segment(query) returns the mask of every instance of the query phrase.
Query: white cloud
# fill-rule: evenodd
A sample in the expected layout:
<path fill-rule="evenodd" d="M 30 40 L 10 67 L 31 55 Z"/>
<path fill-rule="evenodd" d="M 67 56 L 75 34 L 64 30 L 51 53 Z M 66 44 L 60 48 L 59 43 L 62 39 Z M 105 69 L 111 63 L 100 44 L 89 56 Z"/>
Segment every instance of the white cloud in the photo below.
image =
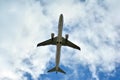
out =
<path fill-rule="evenodd" d="M 50 55 L 47 53 L 49 53 L 48 49 L 44 48 L 43 47 L 42 51 L 38 51 L 35 49 L 37 44 L 40 39 L 41 41 L 40 36 L 43 40 L 45 38 L 44 34 L 51 33 L 47 30 L 43 31 L 46 27 L 47 28 L 46 24 L 50 25 L 49 26 L 49 31 L 51 28 L 51 23 L 47 22 L 49 21 L 49 17 L 47 21 L 47 17 L 44 16 L 41 11 L 42 10 L 39 4 L 33 1 L 32 2 L 32 3 L 28 1 L 14 1 L 8 2 L 5 1 L 1 2 L 3 8 L 1 9 L 0 10 L 3 13 L 0 13 L 1 17 L 0 21 L 1 27 L 1 31 L 2 33 L 0 35 L 1 38 L 0 43 L 1 43 L 0 47 L 1 51 L 0 55 L 0 65 L 2 65 L 0 69 L 1 72 L 2 70 L 2 73 L 0 73 L 0 78 L 3 79 L 4 77 L 8 77 L 8 79 L 17 80 L 19 80 L 22 75 L 20 77 L 19 74 L 19 70 L 21 75 L 21 70 L 30 72 L 33 76 L 35 78 L 37 78 L 41 72 L 42 74 L 43 72 L 43 71 L 45 68 L 46 64 L 50 58 L 49 56 L 49 58 L 45 55 Z M 34 65 L 30 65 L 35 68 L 32 71 L 29 67 L 22 63 L 22 61 L 23 59 L 28 57 L 28 59 L 30 54 L 31 56 L 31 53 L 38 56 L 34 57 L 33 55 L 33 60 L 30 62 Z M 5 73 L 8 72 L 12 75 L 8 76 Z M 17 75 L 16 70 L 18 73 L 18 78 Z M 38 53 L 41 52 L 42 52 L 42 54 Z M 2 51 L 3 49 L 4 51 L 4 52 Z M 16 79 L 17 76 L 18 79 Z M 15 75 L 16 77 L 14 77 Z M 2 19 L 4 20 L 1 20 Z M 38 52 L 35 52 L 36 51 Z"/>
<path fill-rule="evenodd" d="M 117 41 L 120 41 L 119 38 L 120 29 L 118 26 L 120 25 L 119 22 L 119 18 L 118 14 L 120 13 L 118 9 L 119 9 L 118 0 L 114 1 L 109 1 L 101 2 L 101 4 L 107 5 L 108 9 L 107 11 L 102 7 L 98 4 L 96 0 L 89 0 L 91 1 L 86 0 L 85 2 L 80 2 L 76 0 L 75 1 L 71 0 L 67 0 L 65 1 L 63 0 L 51 2 L 49 3 L 42 0 L 42 4 L 39 3 L 39 1 L 30 0 L 30 1 L 26 0 L 16 1 L 12 0 L 14 1 L 1 1 L 0 4 L 0 30 L 1 34 L 0 35 L 0 66 L 0 71 L 2 71 L 2 73 L 0 73 L 0 79 L 6 78 L 7 77 L 10 79 L 14 80 L 18 80 L 23 79 L 21 73 L 25 72 L 26 71 L 30 73 L 33 77 L 35 80 L 40 74 L 44 73 L 47 64 L 54 55 L 55 53 L 53 54 L 49 47 L 44 47 L 36 48 L 36 44 L 40 41 L 50 38 L 51 31 L 52 32 L 57 32 L 57 25 L 59 14 L 63 13 L 64 17 L 64 24 L 65 22 L 64 28 L 68 28 L 70 33 L 67 34 L 71 35 L 69 39 L 77 44 L 82 48 L 81 52 L 78 51 L 70 48 L 63 47 L 61 55 L 61 64 L 62 64 L 70 68 L 76 69 L 72 66 L 71 60 L 72 61 L 76 64 L 80 64 L 86 66 L 86 65 L 90 65 L 89 67 L 92 73 L 92 76 L 98 80 L 99 80 L 97 75 L 96 72 L 97 67 L 100 66 L 102 72 L 109 72 L 115 69 L 116 65 L 116 63 L 120 63 L 119 60 L 120 62 L 119 56 L 120 58 L 119 47 L 120 43 L 117 44 Z M 27 63 L 22 61 L 26 59 Z M 11 75 L 6 75 L 6 72 Z M 65 34 L 68 31 L 64 31 Z M 77 74 L 75 71 L 74 72 Z"/>

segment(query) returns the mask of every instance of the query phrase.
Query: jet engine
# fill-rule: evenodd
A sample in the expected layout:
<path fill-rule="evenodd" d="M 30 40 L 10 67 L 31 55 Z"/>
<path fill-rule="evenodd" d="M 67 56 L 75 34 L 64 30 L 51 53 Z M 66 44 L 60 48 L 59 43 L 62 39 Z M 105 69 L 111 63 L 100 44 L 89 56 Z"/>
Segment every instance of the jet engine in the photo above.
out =
<path fill-rule="evenodd" d="M 69 35 L 67 33 L 65 36 L 66 41 L 67 40 L 68 40 Z"/>
<path fill-rule="evenodd" d="M 54 37 L 54 33 L 51 33 L 51 39 L 55 38 Z"/>

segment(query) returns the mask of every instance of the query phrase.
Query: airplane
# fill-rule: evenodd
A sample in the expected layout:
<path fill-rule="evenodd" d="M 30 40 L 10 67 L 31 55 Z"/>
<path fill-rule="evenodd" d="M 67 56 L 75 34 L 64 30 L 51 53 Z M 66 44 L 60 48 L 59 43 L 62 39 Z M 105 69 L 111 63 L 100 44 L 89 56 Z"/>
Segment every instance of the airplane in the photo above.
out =
<path fill-rule="evenodd" d="M 69 42 L 68 37 L 69 37 L 67 33 L 65 36 L 65 38 L 63 37 L 62 36 L 63 22 L 63 14 L 60 14 L 58 26 L 58 34 L 55 38 L 54 35 L 54 33 L 51 33 L 51 39 L 49 39 L 40 43 L 37 44 L 37 47 L 41 46 L 50 45 L 56 45 L 56 50 L 57 48 L 56 53 L 56 58 L 55 63 L 56 61 L 56 66 L 48 71 L 49 72 L 54 72 L 55 70 L 56 73 L 59 72 L 66 74 L 66 72 L 62 70 L 59 66 L 60 58 L 61 46 L 68 46 L 76 49 L 81 50 L 81 48 L 70 41 Z"/>

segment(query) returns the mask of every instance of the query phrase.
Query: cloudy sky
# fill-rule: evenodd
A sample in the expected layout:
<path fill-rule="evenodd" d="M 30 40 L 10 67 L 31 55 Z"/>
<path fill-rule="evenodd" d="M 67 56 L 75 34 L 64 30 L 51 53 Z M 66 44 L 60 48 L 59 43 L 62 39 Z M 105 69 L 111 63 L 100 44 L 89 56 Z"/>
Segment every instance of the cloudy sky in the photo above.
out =
<path fill-rule="evenodd" d="M 51 0 L 0 0 L 0 80 L 120 80 L 120 24 L 120 9 L 119 0 Z M 69 34 L 69 40 L 75 43 L 81 47 L 81 51 L 77 50 L 67 47 L 62 47 L 61 52 L 61 56 L 60 67 L 67 73 L 66 75 L 59 73 L 58 74 L 54 73 L 47 73 L 47 71 L 55 66 L 55 61 L 56 47 L 54 46 L 36 47 L 37 43 L 51 38 L 51 33 L 55 33 L 57 36 L 58 26 L 58 21 L 60 13 L 62 13 L 64 17 L 63 36 L 65 36 L 65 34 Z"/>

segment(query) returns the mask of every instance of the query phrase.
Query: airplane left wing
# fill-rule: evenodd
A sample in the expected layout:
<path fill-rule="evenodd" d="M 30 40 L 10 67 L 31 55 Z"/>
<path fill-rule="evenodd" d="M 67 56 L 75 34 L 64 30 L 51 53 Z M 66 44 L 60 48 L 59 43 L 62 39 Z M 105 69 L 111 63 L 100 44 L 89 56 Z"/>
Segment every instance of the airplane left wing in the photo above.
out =
<path fill-rule="evenodd" d="M 56 45 L 57 37 L 55 37 L 55 38 L 47 40 L 37 44 L 37 47 L 41 46 L 50 45 Z"/>
<path fill-rule="evenodd" d="M 70 41 L 65 39 L 66 38 L 62 38 L 62 45 L 64 46 L 68 46 L 76 49 L 81 50 L 81 48 L 75 44 Z"/>

